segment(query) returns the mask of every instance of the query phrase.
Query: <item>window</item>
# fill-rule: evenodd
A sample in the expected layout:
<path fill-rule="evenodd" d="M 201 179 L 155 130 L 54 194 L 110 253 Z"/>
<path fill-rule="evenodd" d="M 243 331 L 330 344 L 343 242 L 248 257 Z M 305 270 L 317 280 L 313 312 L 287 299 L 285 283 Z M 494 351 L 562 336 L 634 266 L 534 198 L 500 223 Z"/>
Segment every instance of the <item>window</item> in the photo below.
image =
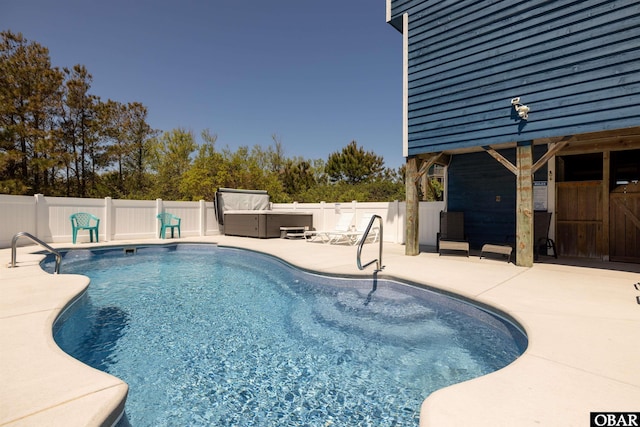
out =
<path fill-rule="evenodd" d="M 570 155 L 556 157 L 556 173 L 558 182 L 589 181 L 599 181 L 603 179 L 603 157 L 602 153 L 589 153 L 591 154 Z"/>
<path fill-rule="evenodd" d="M 618 151 L 612 152 L 610 157 L 611 161 L 610 170 L 611 168 L 611 187 L 612 189 L 619 185 L 624 185 L 632 182 L 636 182 L 640 180 L 640 150 L 628 150 L 626 151 Z"/>

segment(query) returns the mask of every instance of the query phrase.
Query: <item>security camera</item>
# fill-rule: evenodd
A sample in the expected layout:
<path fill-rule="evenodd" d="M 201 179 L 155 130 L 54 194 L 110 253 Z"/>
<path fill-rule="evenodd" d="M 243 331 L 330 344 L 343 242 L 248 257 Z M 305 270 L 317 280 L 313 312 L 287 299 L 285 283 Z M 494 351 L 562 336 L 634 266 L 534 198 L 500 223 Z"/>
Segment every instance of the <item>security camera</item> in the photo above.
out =
<path fill-rule="evenodd" d="M 516 97 L 511 99 L 511 104 L 513 105 L 520 104 L 520 97 Z"/>
<path fill-rule="evenodd" d="M 517 106 L 516 109 L 520 118 L 527 120 L 528 118 L 528 113 L 530 110 L 528 106 L 524 105 L 519 105 L 521 106 Z"/>

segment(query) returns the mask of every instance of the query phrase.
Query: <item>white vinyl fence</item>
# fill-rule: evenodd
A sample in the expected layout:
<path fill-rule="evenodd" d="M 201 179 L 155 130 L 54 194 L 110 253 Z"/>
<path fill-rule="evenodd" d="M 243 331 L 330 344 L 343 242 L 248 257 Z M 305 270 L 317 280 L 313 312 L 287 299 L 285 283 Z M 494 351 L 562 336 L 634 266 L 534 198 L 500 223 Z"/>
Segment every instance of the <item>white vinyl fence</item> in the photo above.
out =
<path fill-rule="evenodd" d="M 149 201 L 112 199 L 108 197 L 103 199 L 49 197 L 40 194 L 33 196 L 20 196 L 0 195 L 0 248 L 9 248 L 14 235 L 19 232 L 27 232 L 48 243 L 72 243 L 72 231 L 69 215 L 79 212 L 88 212 L 100 218 L 99 241 L 123 241 L 135 239 L 157 239 L 159 232 L 159 222 L 156 218 L 156 214 L 167 211 L 181 218 L 181 233 L 182 237 L 197 236 L 210 236 L 220 234 L 215 217 L 213 202 L 198 201 L 194 202 L 164 201 L 160 199 Z M 352 202 L 348 203 L 308 203 L 272 204 L 272 210 L 295 210 L 313 213 L 313 227 L 320 230 L 332 230 L 341 212 L 355 212 L 355 225 L 366 212 L 381 216 L 384 228 L 384 241 L 404 244 L 406 204 L 398 201 L 388 202 Z M 444 209 L 444 202 L 420 202 L 420 245 L 435 245 L 437 232 L 439 228 L 439 212 Z M 78 242 L 89 241 L 88 233 L 78 234 Z"/>

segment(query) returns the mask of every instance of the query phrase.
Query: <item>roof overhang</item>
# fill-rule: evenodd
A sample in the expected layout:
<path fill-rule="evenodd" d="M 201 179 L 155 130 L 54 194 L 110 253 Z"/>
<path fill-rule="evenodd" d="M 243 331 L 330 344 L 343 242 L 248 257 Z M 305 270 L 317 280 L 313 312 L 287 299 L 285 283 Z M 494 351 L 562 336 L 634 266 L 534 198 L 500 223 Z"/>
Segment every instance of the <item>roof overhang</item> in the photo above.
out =
<path fill-rule="evenodd" d="M 386 22 L 390 24 L 400 32 L 402 33 L 403 31 L 403 20 L 401 15 L 396 17 L 392 17 L 392 4 L 392 0 L 386 0 Z"/>
<path fill-rule="evenodd" d="M 595 132 L 563 137 L 543 138 L 532 141 L 534 145 L 542 145 L 563 142 L 567 142 L 563 149 L 557 153 L 562 155 L 581 154 L 592 152 L 613 151 L 619 151 L 633 149 L 640 149 L 640 127 L 627 128 Z M 438 153 L 449 156 L 459 154 L 463 154 L 486 151 L 486 148 L 482 146 L 475 146 L 448 150 L 444 150 Z M 492 149 L 499 150 L 514 148 L 518 145 L 515 141 L 501 144 L 494 144 L 487 146 Z M 425 153 L 415 156 L 422 159 L 431 158 L 435 153 Z"/>

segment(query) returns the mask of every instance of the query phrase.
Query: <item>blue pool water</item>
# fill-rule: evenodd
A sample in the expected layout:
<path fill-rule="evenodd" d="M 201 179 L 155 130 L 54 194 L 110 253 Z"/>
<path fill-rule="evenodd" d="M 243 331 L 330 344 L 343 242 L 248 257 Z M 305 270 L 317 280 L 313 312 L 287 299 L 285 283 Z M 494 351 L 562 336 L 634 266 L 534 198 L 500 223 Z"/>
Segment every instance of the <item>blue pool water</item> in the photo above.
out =
<path fill-rule="evenodd" d="M 87 293 L 55 323 L 54 337 L 61 348 L 83 362 L 121 378 L 130 385 L 123 425 L 149 426 L 417 426 L 420 404 L 430 393 L 445 386 L 492 372 L 510 363 L 524 351 L 527 338 L 509 322 L 476 306 L 424 289 L 386 280 L 329 278 L 302 272 L 270 257 L 251 252 L 208 245 L 183 245 L 138 248 L 135 254 L 125 255 L 122 249 L 68 251 L 63 258 L 62 273 L 83 273 L 92 279 Z"/>

